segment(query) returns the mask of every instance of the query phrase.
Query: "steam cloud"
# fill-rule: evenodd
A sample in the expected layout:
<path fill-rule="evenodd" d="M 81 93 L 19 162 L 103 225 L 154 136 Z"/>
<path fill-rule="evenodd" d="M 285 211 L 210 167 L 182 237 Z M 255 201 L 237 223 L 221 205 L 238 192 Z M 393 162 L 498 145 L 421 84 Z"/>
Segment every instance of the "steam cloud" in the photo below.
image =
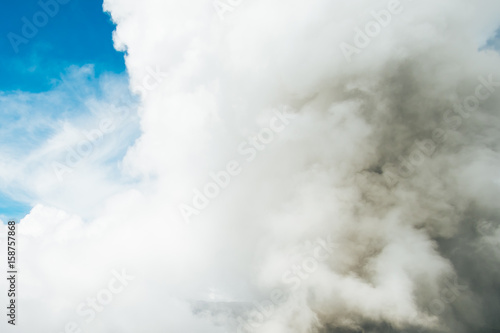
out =
<path fill-rule="evenodd" d="M 20 325 L 38 332 L 64 331 L 64 323 L 76 319 L 75 309 L 112 279 L 112 270 L 125 269 L 136 278 L 93 321 L 80 320 L 88 332 L 321 332 L 492 332 L 500 327 L 499 261 L 500 221 L 499 190 L 500 172 L 500 55 L 488 46 L 499 25 L 500 2 L 492 0 L 395 1 L 263 0 L 223 2 L 202 1 L 104 0 L 104 8 L 118 25 L 113 38 L 117 49 L 127 51 L 126 62 L 132 90 L 140 95 L 140 138 L 129 148 L 120 168 L 138 184 L 104 201 L 95 217 L 88 221 L 59 207 L 38 206 L 22 221 L 21 260 L 25 265 Z M 268 142 L 262 132 L 279 112 L 288 112 L 291 121 Z M 143 88 L 152 68 L 164 74 L 152 88 Z M 229 161 L 236 161 L 241 172 L 233 175 L 226 170 Z M 241 153 L 241 143 L 255 150 L 255 159 Z M 209 204 L 196 208 L 194 202 L 212 195 Z M 217 184 L 220 193 L 205 192 L 208 183 Z M 210 174 L 219 175 L 220 186 Z"/>

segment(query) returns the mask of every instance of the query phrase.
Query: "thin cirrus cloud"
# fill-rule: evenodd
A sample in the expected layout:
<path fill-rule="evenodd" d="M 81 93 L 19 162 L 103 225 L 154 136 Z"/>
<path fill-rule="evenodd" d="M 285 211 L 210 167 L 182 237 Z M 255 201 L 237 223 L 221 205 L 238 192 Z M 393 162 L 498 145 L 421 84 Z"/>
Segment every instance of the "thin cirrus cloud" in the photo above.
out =
<path fill-rule="evenodd" d="M 4 212 L 5 218 L 19 217 L 23 206 L 25 213 L 29 205 L 40 203 L 50 204 L 59 207 L 71 207 L 82 213 L 96 202 L 89 203 L 88 198 L 99 201 L 99 195 L 88 196 L 84 194 L 89 192 L 75 192 L 74 186 L 83 190 L 100 192 L 104 195 L 110 194 L 108 190 L 99 190 L 98 183 L 104 183 L 103 178 L 112 179 L 111 175 L 119 168 L 118 162 L 126 151 L 126 147 L 134 141 L 138 134 L 135 98 L 128 91 L 128 81 L 126 75 L 106 74 L 96 77 L 92 66 L 70 67 L 54 84 L 54 88 L 48 92 L 34 93 L 17 91 L 4 93 L 0 96 L 0 104 L 3 126 L 0 149 L 3 155 L 2 172 L 2 190 L 10 200 L 17 201 L 16 210 Z M 107 131 L 102 132 L 101 124 L 104 120 Z M 94 184 L 95 189 L 89 184 Z"/>

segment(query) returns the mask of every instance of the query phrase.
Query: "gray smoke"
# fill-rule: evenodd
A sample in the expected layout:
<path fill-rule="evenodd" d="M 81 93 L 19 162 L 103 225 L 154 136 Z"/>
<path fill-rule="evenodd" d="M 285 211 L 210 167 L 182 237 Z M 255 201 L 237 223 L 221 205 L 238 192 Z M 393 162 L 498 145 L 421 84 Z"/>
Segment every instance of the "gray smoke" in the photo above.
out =
<path fill-rule="evenodd" d="M 128 52 L 127 63 L 136 92 L 145 66 L 157 65 L 172 74 L 157 92 L 143 94 L 143 137 L 127 156 L 127 164 L 135 175 L 152 175 L 180 206 L 172 208 L 172 219 L 180 220 L 177 207 L 197 232 L 205 232 L 215 254 L 207 274 L 224 296 L 213 294 L 212 300 L 191 300 L 193 313 L 234 331 L 277 332 L 486 332 L 500 329 L 499 310 L 499 145 L 500 59 L 493 40 L 499 21 L 500 4 L 495 1 L 350 1 L 214 1 L 191 1 L 189 8 L 169 2 L 144 1 L 140 6 L 128 1 L 107 0 L 104 5 L 118 24 L 114 42 Z M 210 171 L 223 170 L 230 159 L 237 159 L 243 171 L 213 200 L 204 188 Z M 263 128 L 268 128 L 274 111 L 284 108 L 293 113 L 289 125 L 268 144 L 263 145 Z M 323 260 L 311 255 L 322 238 L 335 249 Z M 263 146 L 250 151 L 252 137 Z M 156 147 L 164 146 L 165 156 L 158 156 Z M 248 145 L 238 146 L 250 137 Z"/>
<path fill-rule="evenodd" d="M 500 56 L 497 51 L 500 2 L 493 0 L 394 1 L 272 0 L 235 1 L 104 0 L 104 8 L 118 25 L 113 38 L 117 49 L 125 51 L 131 91 L 138 94 L 141 134 L 119 165 L 123 177 L 135 181 L 125 190 L 120 187 L 94 211 L 97 217 L 84 224 L 78 217 L 38 205 L 23 221 L 25 235 L 43 235 L 26 243 L 25 257 L 39 258 L 29 265 L 33 282 L 46 260 L 57 260 L 69 268 L 57 278 L 82 284 L 82 293 L 71 290 L 49 296 L 57 306 L 71 313 L 86 293 L 92 294 L 112 268 L 126 267 L 136 277 L 119 298 L 87 328 L 95 332 L 256 332 L 260 333 L 441 332 L 476 333 L 500 330 L 500 246 L 500 207 L 498 203 L 500 179 Z M 80 276 L 67 273 L 85 265 L 86 269 Z M 84 261 L 82 252 L 94 259 Z"/>

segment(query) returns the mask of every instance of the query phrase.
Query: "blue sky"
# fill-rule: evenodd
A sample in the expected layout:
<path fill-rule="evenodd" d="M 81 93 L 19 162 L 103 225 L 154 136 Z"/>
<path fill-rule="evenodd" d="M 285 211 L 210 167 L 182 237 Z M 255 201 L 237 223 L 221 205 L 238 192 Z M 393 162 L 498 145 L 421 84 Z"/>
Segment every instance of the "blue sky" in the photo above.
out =
<path fill-rule="evenodd" d="M 113 48 L 112 35 L 114 27 L 109 15 L 102 10 L 102 0 L 71 0 L 65 4 L 58 4 L 58 10 L 53 12 L 53 17 L 46 15 L 38 0 L 4 1 L 0 15 L 0 144 L 3 163 L 8 163 L 9 159 L 17 158 L 21 159 L 40 147 L 41 143 L 55 135 L 63 122 L 80 122 L 83 116 L 98 112 L 89 108 L 86 101 L 95 100 L 103 102 L 111 98 L 102 91 L 110 80 L 127 83 L 123 53 L 117 51 Z M 33 198 L 28 194 L 29 190 L 16 190 L 15 186 L 4 178 L 0 183 L 0 219 L 21 218 L 30 211 Z M 37 32 L 32 36 L 23 34 L 23 27 L 27 19 L 30 23 L 47 18 L 46 25 L 42 20 Z M 13 46 L 12 42 L 14 34 L 26 41 Z"/>
<path fill-rule="evenodd" d="M 53 17 L 49 17 L 48 23 L 42 27 L 38 28 L 38 33 L 25 44 L 20 44 L 17 54 L 7 36 L 11 32 L 22 36 L 23 16 L 32 22 L 35 14 L 42 10 L 37 0 L 25 0 L 21 1 L 10 1 L 2 3 L 3 9 L 0 13 L 0 27 L 1 31 L 0 58 L 1 63 L 0 70 L 0 90 L 4 91 L 17 89 L 25 91 L 38 92 L 50 89 L 54 78 L 58 78 L 60 73 L 68 66 L 73 65 L 95 64 L 97 74 L 106 71 L 118 73 L 125 71 L 123 54 L 115 51 L 112 44 L 112 32 L 114 27 L 108 14 L 104 13 L 102 9 L 102 1 L 96 0 L 71 0 L 66 4 L 60 5 L 59 12 Z"/>

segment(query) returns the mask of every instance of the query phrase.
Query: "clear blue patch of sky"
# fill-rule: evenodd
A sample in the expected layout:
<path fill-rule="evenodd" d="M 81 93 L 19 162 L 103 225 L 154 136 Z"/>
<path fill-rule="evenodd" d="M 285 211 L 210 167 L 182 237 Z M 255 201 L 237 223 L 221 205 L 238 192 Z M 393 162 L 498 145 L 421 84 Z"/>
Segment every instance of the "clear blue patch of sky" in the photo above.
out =
<path fill-rule="evenodd" d="M 57 3 L 59 8 L 54 16 L 44 15 L 48 18 L 46 26 L 37 27 L 38 31 L 34 36 L 28 38 L 23 32 L 23 17 L 31 23 L 41 23 L 45 12 L 39 0 L 24 0 L 22 1 L 2 1 L 0 9 L 0 91 L 19 90 L 34 92 L 46 91 L 52 88 L 53 81 L 66 68 L 72 65 L 81 66 L 88 64 L 94 64 L 97 77 L 104 72 L 121 73 L 125 71 L 124 54 L 115 50 L 112 41 L 112 32 L 115 28 L 108 14 L 102 11 L 102 0 L 70 0 L 65 4 L 60 4 L 55 0 L 41 0 L 42 3 Z M 25 39 L 29 42 L 19 44 L 17 53 L 9 37 L 10 32 Z"/>

